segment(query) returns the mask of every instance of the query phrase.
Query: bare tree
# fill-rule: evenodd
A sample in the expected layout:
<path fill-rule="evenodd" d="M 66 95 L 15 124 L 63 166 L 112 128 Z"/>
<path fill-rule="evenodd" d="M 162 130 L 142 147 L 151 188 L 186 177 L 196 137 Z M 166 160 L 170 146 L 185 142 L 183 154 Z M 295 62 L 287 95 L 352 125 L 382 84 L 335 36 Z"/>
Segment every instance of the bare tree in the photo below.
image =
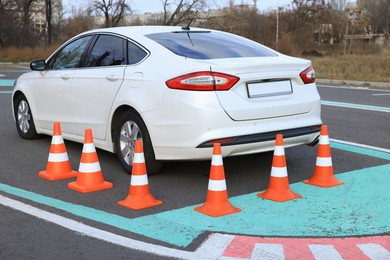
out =
<path fill-rule="evenodd" d="M 198 11 L 204 11 L 207 6 L 206 0 L 162 0 L 164 17 L 163 15 L 163 25 L 176 25 L 191 21 L 194 17 L 195 13 Z"/>
<path fill-rule="evenodd" d="M 52 9 L 53 5 L 52 0 L 45 0 L 45 4 L 47 28 L 47 41 L 49 45 L 52 43 L 52 23 Z"/>
<path fill-rule="evenodd" d="M 20 12 L 22 15 L 22 30 L 20 35 L 19 46 L 23 47 L 26 46 L 27 39 L 29 39 L 30 35 L 30 29 L 29 31 L 30 26 L 30 22 L 31 8 L 33 3 L 37 1 L 38 0 L 18 0 L 17 2 Z"/>
<path fill-rule="evenodd" d="M 361 0 L 357 2 L 361 5 L 359 6 L 367 10 L 369 14 L 371 17 L 371 26 L 374 33 L 384 33 L 388 34 L 389 33 L 390 17 L 390 0 Z"/>
<path fill-rule="evenodd" d="M 3 47 L 10 39 L 13 31 L 15 24 L 11 22 L 14 21 L 16 17 L 13 17 L 14 13 L 10 12 L 10 8 L 13 1 L 11 0 L 0 0 L 0 16 L 2 20 L 0 24 L 0 47 Z"/>
<path fill-rule="evenodd" d="M 47 28 L 47 41 L 48 45 L 52 44 L 58 34 L 59 27 L 62 19 L 63 18 L 62 7 L 62 1 L 60 0 L 44 0 L 45 6 L 45 12 Z"/>
<path fill-rule="evenodd" d="M 117 26 L 123 19 L 126 12 L 127 11 L 131 12 L 130 6 L 126 4 L 125 0 L 96 0 L 92 2 L 90 6 L 91 10 L 95 11 L 95 13 L 99 15 L 103 15 L 105 18 L 105 25 L 106 27 Z"/>
<path fill-rule="evenodd" d="M 326 4 L 324 0 L 294 0 L 292 10 L 287 10 L 281 14 L 281 19 L 282 23 L 286 26 L 285 31 L 289 33 L 294 41 L 296 42 L 301 49 L 306 49 L 311 48 L 313 37 L 314 31 L 320 27 L 320 24 L 326 24 L 331 23 L 331 10 L 330 5 Z"/>
<path fill-rule="evenodd" d="M 93 28 L 93 19 L 91 14 L 89 10 L 77 9 L 74 6 L 72 9 L 72 13 L 71 17 L 68 18 L 66 23 L 63 27 L 62 32 L 62 36 L 64 39 L 68 39 L 82 32 L 87 31 Z"/>

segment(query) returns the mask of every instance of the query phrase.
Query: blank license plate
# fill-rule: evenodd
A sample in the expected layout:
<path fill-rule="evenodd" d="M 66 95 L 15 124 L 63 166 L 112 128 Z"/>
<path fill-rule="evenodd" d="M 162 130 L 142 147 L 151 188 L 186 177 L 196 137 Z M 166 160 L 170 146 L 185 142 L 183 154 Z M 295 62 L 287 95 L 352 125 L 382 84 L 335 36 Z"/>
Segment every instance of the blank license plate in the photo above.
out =
<path fill-rule="evenodd" d="M 284 80 L 282 81 L 261 82 L 255 83 L 248 83 L 247 86 L 249 98 L 255 98 L 269 96 L 280 95 L 291 94 L 292 92 L 292 88 L 290 80 Z"/>

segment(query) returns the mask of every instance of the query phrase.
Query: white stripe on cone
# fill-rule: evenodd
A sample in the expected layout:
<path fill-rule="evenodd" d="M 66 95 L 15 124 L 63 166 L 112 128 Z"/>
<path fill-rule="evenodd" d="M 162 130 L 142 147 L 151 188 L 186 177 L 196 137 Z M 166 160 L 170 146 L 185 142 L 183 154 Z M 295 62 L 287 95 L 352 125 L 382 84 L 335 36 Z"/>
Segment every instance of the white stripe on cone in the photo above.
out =
<path fill-rule="evenodd" d="M 212 158 L 211 165 L 215 166 L 219 166 L 223 165 L 223 163 L 222 156 L 220 155 L 214 155 L 213 153 Z"/>
<path fill-rule="evenodd" d="M 52 139 L 51 144 L 57 145 L 58 144 L 62 144 L 64 143 L 62 135 L 55 135 L 57 136 L 53 136 Z"/>
<path fill-rule="evenodd" d="M 329 143 L 329 136 L 327 135 L 320 135 L 320 137 L 319 144 L 322 145 L 328 145 Z"/>
<path fill-rule="evenodd" d="M 66 152 L 64 153 L 49 153 L 48 161 L 51 162 L 61 162 L 68 161 L 69 159 L 67 154 Z"/>
<path fill-rule="evenodd" d="M 285 155 L 284 148 L 283 146 L 275 146 L 274 152 L 274 156 L 281 156 Z"/>
<path fill-rule="evenodd" d="M 91 153 L 96 152 L 96 151 L 95 147 L 93 143 L 87 143 L 85 144 L 84 144 L 82 152 L 85 153 Z"/>
<path fill-rule="evenodd" d="M 208 186 L 208 190 L 215 191 L 223 191 L 227 189 L 225 180 L 211 180 L 210 178 Z"/>
<path fill-rule="evenodd" d="M 317 157 L 316 162 L 316 166 L 327 167 L 332 166 L 332 161 L 331 157 Z"/>
<path fill-rule="evenodd" d="M 271 171 L 271 176 L 274 177 L 287 177 L 287 171 L 286 167 L 278 167 L 272 166 Z"/>
<path fill-rule="evenodd" d="M 131 178 L 131 186 L 140 186 L 147 185 L 148 183 L 148 179 L 146 174 L 142 175 L 132 175 Z"/>
<path fill-rule="evenodd" d="M 144 154 L 142 153 L 134 153 L 133 163 L 145 163 Z"/>
<path fill-rule="evenodd" d="M 91 163 L 82 163 L 80 162 L 79 168 L 79 172 L 87 173 L 91 173 L 101 171 L 101 170 L 99 162 Z"/>

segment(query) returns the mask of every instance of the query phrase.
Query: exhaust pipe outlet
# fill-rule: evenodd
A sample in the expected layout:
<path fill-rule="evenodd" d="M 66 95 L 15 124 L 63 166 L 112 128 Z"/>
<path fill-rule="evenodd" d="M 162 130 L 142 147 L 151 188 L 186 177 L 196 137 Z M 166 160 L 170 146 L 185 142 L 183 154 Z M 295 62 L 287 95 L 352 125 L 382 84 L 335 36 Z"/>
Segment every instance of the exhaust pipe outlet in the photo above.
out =
<path fill-rule="evenodd" d="M 320 138 L 319 134 L 312 142 L 307 145 L 312 147 L 315 146 L 319 143 L 319 136 Z"/>

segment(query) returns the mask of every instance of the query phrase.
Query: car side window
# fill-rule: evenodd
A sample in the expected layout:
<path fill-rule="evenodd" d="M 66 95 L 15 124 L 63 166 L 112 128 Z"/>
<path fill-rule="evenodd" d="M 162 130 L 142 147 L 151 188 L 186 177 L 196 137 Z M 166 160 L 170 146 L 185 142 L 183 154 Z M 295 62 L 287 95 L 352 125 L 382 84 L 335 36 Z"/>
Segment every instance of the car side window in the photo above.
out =
<path fill-rule="evenodd" d="M 122 65 L 126 64 L 125 47 L 125 40 L 121 38 L 115 36 L 109 35 L 100 35 L 97 40 L 90 54 L 85 67 L 111 66 L 118 65 Z"/>
<path fill-rule="evenodd" d="M 70 43 L 60 50 L 56 55 L 53 61 L 51 68 L 52 69 L 56 70 L 57 69 L 67 69 L 76 68 L 79 64 L 81 58 L 84 51 L 92 37 L 93 36 L 87 36 L 78 39 Z"/>
<path fill-rule="evenodd" d="M 147 56 L 147 52 L 146 52 L 141 48 L 135 44 L 131 42 L 128 42 L 128 57 L 129 63 L 130 65 L 139 63 L 142 60 Z"/>

